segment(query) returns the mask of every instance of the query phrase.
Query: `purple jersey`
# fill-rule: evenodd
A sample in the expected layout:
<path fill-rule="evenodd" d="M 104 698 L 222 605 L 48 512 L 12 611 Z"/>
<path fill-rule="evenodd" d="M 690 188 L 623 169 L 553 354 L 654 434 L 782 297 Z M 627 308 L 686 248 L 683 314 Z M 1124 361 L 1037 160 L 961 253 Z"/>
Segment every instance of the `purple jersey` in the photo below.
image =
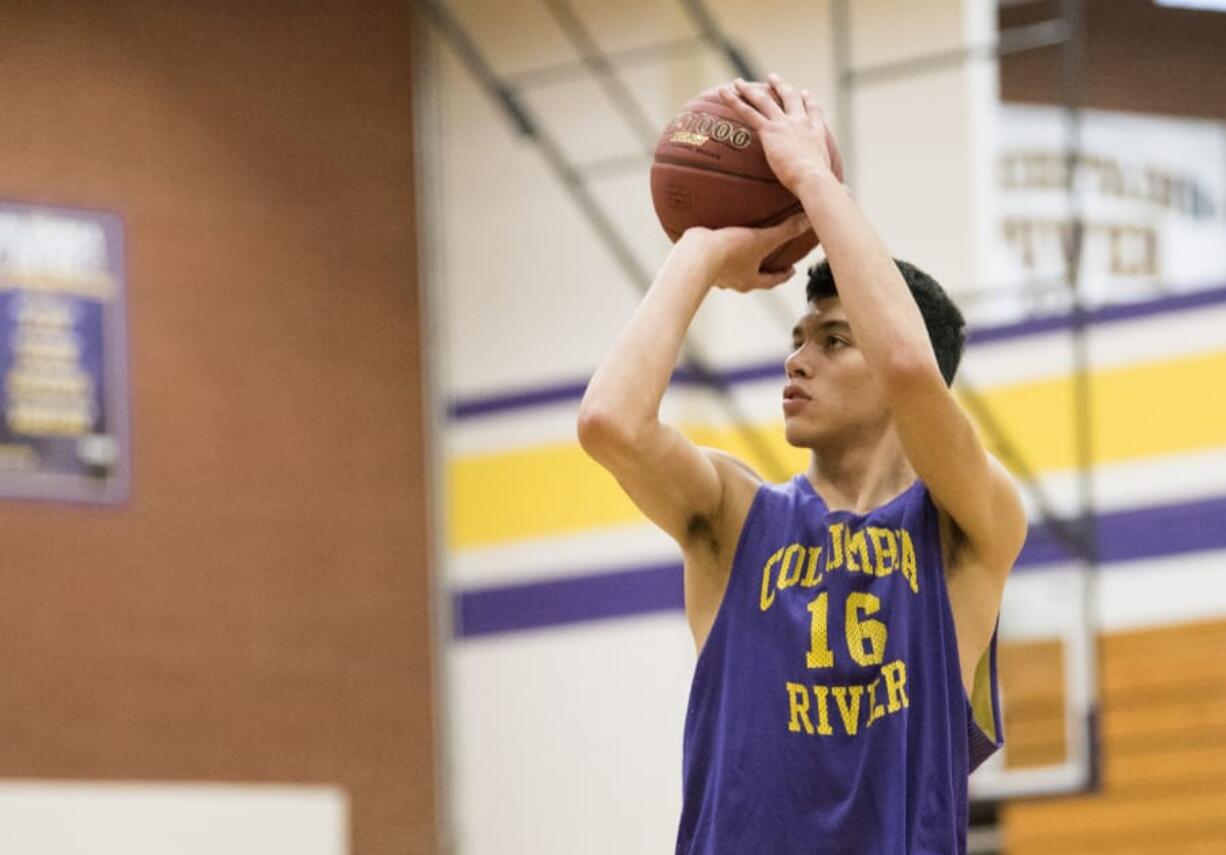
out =
<path fill-rule="evenodd" d="M 972 700 L 963 685 L 940 544 L 937 510 L 922 480 L 868 514 L 828 510 L 803 473 L 783 484 L 760 487 L 747 515 L 724 598 L 696 666 L 684 727 L 684 800 L 676 851 L 690 855 L 947 855 L 966 852 L 968 774 L 1003 743 L 996 679 L 996 632 L 977 672 Z"/>

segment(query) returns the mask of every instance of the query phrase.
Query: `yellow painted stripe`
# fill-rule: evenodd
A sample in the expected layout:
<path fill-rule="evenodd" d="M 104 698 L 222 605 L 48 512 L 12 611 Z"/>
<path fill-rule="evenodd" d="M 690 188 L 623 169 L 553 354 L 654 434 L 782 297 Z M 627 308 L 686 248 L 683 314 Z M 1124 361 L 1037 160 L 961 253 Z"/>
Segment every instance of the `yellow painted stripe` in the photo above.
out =
<path fill-rule="evenodd" d="M 584 454 L 577 444 L 564 444 L 460 458 L 449 463 L 449 543 L 454 548 L 475 547 L 530 538 L 556 536 L 641 521 L 643 517 L 621 491 L 615 480 Z M 1091 385 L 1094 459 L 1097 464 L 1226 446 L 1226 356 L 1225 352 L 1108 369 L 1093 373 Z M 1069 376 L 994 388 L 980 393 L 1021 454 L 1036 472 L 1070 470 L 1076 462 L 1073 426 L 1073 383 Z M 759 469 L 763 467 L 742 438 L 732 429 L 695 427 L 685 431 L 696 442 L 729 450 Z M 791 471 L 800 471 L 807 462 L 807 452 L 787 446 L 780 421 L 757 427 L 760 438 Z"/>

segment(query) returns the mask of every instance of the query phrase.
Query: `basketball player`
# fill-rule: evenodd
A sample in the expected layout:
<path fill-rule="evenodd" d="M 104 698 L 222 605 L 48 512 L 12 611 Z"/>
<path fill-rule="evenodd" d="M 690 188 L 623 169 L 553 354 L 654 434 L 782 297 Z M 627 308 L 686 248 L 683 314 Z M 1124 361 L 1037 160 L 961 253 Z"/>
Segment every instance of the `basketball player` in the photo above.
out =
<path fill-rule="evenodd" d="M 949 388 L 963 349 L 963 316 L 938 285 L 920 271 L 892 259 L 861 210 L 835 176 L 837 148 L 812 97 L 771 75 L 769 89 L 739 82 L 720 91 L 722 99 L 760 138 L 775 176 L 802 202 L 804 213 L 772 228 L 689 229 L 677 242 L 635 314 L 593 376 L 580 409 L 579 434 L 584 449 L 612 473 L 643 513 L 680 543 L 683 553 L 686 616 L 699 652 L 685 724 L 682 810 L 676 852 L 728 855 L 947 855 L 966 852 L 967 775 L 1002 743 L 994 667 L 997 617 L 1006 577 L 1026 537 L 1027 520 L 1017 489 L 1004 467 L 988 454 Z M 762 259 L 812 226 L 828 257 L 810 272 L 807 309 L 793 330 L 781 405 L 787 442 L 811 450 L 807 469 L 782 484 L 767 484 L 746 465 L 722 451 L 699 447 L 658 419 L 658 410 L 688 327 L 710 287 L 750 291 L 785 282 L 792 271 L 760 273 Z"/>

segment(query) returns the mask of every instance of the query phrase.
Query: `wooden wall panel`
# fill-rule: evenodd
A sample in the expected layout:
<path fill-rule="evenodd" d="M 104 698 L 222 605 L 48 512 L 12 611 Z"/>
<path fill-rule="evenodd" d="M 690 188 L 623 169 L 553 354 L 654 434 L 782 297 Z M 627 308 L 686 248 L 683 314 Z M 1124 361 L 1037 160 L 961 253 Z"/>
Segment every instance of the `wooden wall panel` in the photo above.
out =
<path fill-rule="evenodd" d="M 1102 781 L 1100 791 L 1090 795 L 1016 802 L 1003 809 L 1003 825 L 1008 855 L 1070 855 L 1074 853 L 1111 853 L 1115 855 L 1158 855 L 1226 851 L 1226 621 L 1192 623 L 1106 636 L 1101 645 Z"/>
<path fill-rule="evenodd" d="M 998 651 L 1005 733 L 1007 738 L 1005 750 L 1005 765 L 1008 770 L 1065 763 L 1068 754 L 1064 673 L 1065 664 L 1063 643 L 1059 640 L 1001 642 Z"/>
<path fill-rule="evenodd" d="M 356 855 L 401 855 L 436 851 L 426 550 L 426 496 L 414 236 L 409 3 L 327 0 L 258 3 L 121 0 L 100 4 L 49 1 L 5 6 L 0 34 L 0 156 L 4 199 L 116 210 L 125 219 L 128 267 L 134 487 L 130 504 L 107 509 L 15 502 L 1 504 L 0 641 L 7 676 L 0 697 L 0 777 L 298 782 L 342 785 L 350 792 Z"/>

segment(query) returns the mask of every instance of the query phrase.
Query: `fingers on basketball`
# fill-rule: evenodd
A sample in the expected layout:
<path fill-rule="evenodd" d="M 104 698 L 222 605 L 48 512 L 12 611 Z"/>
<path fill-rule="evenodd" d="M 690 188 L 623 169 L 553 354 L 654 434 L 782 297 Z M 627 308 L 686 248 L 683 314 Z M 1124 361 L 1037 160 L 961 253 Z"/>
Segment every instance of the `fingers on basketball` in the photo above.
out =
<path fill-rule="evenodd" d="M 806 113 L 815 127 L 821 127 L 824 133 L 828 151 L 831 161 L 831 170 L 841 183 L 844 177 L 844 168 L 842 156 L 836 139 L 825 120 L 824 114 L 816 98 L 809 90 L 805 89 L 801 93 Z"/>
<path fill-rule="evenodd" d="M 768 87 L 756 86 L 739 78 L 734 83 L 737 93 L 742 101 L 746 102 L 754 108 L 762 116 L 769 120 L 778 118 L 784 115 L 780 105 L 771 95 Z"/>
<path fill-rule="evenodd" d="M 760 229 L 760 254 L 764 261 L 776 253 L 791 241 L 808 231 L 811 227 L 806 214 L 802 211 L 789 217 L 778 224 Z M 753 287 L 757 289 L 770 289 L 790 279 L 795 273 L 795 266 L 789 265 L 782 268 L 760 268 L 758 278 Z"/>
<path fill-rule="evenodd" d="M 803 211 L 790 216 L 776 224 L 760 228 L 758 241 L 764 255 L 774 252 L 780 247 L 809 230 L 810 225 L 806 214 Z"/>
<path fill-rule="evenodd" d="M 752 129 L 757 130 L 763 122 L 763 116 L 744 101 L 737 90 L 730 86 L 719 88 L 719 94 L 725 105 L 729 107 L 742 122 Z"/>
<path fill-rule="evenodd" d="M 784 112 L 789 116 L 798 117 L 805 116 L 806 106 L 801 95 L 777 74 L 773 73 L 767 76 L 769 84 L 777 95 L 780 102 L 783 106 Z"/>
<path fill-rule="evenodd" d="M 824 114 L 816 98 L 811 91 L 806 89 L 801 91 L 801 96 L 804 107 L 804 111 L 814 125 L 824 124 Z"/>
<path fill-rule="evenodd" d="M 770 289 L 782 284 L 790 279 L 795 273 L 795 267 L 790 267 L 782 270 L 760 272 L 755 287 L 758 289 Z"/>
<path fill-rule="evenodd" d="M 786 240 L 798 236 L 802 234 L 810 228 L 810 224 L 806 213 L 802 211 L 789 217 L 778 225 L 783 232 Z"/>
<path fill-rule="evenodd" d="M 838 144 L 832 132 L 826 127 L 826 134 L 827 145 L 831 158 L 831 168 L 833 173 L 840 183 L 844 181 L 844 164 Z"/>

